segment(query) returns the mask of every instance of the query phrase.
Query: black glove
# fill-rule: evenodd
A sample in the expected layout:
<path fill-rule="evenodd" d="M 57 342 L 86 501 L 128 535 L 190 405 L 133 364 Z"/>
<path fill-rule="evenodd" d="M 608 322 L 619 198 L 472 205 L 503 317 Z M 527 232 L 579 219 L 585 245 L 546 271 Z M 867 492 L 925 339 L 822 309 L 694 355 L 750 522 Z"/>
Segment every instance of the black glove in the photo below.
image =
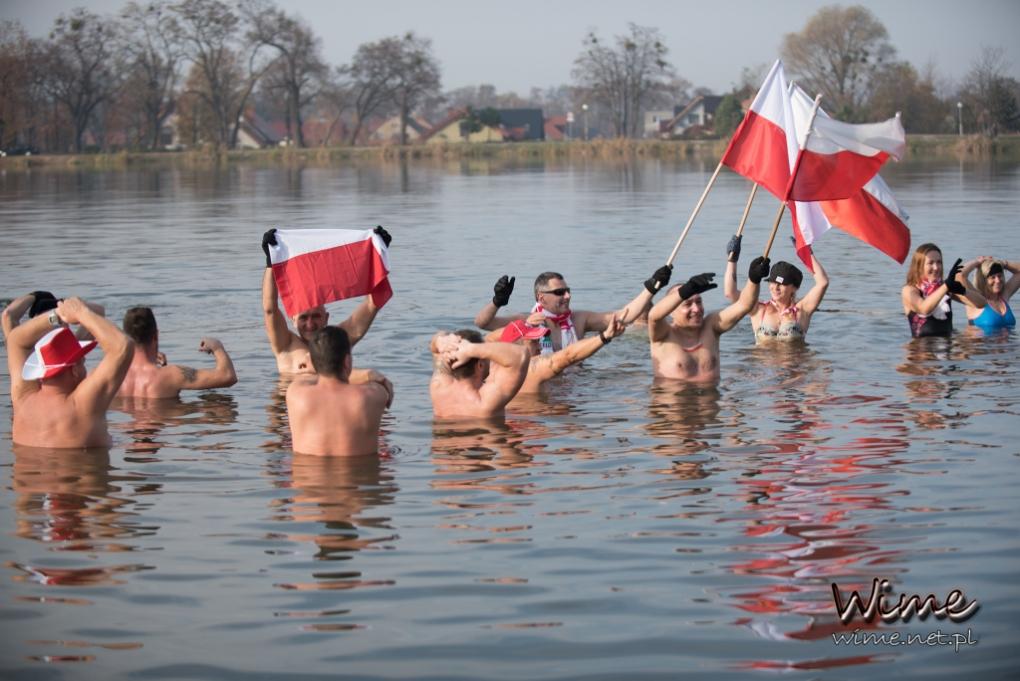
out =
<path fill-rule="evenodd" d="M 266 257 L 266 267 L 269 268 L 272 266 L 269 250 L 269 245 L 277 245 L 276 234 L 277 228 L 272 228 L 264 233 L 263 236 L 261 245 Z"/>
<path fill-rule="evenodd" d="M 492 301 L 496 307 L 501 307 L 507 305 L 514 288 L 515 281 L 515 277 L 509 277 L 504 274 L 496 283 L 493 288 L 494 294 Z"/>
<path fill-rule="evenodd" d="M 666 286 L 669 282 L 673 268 L 672 265 L 664 265 L 655 271 L 651 278 L 647 279 L 644 283 L 645 288 L 654 295 L 657 291 Z"/>
<path fill-rule="evenodd" d="M 737 262 L 740 256 L 741 248 L 742 235 L 735 235 L 732 236 L 727 245 L 728 260 L 731 262 Z"/>
<path fill-rule="evenodd" d="M 388 248 L 392 240 L 392 237 L 387 230 L 380 225 L 378 225 L 373 231 L 382 238 L 386 247 Z"/>
<path fill-rule="evenodd" d="M 950 294 L 963 295 L 966 293 L 966 289 L 963 284 L 956 280 L 956 276 L 960 272 L 961 268 L 962 259 L 957 259 L 953 266 L 951 267 L 944 280 L 945 283 Z"/>
<path fill-rule="evenodd" d="M 679 290 L 679 295 L 681 300 L 685 300 L 695 295 L 717 287 L 717 284 L 713 283 L 712 280 L 716 273 L 703 273 L 691 277 L 688 281 L 681 286 Z"/>
<path fill-rule="evenodd" d="M 767 257 L 759 256 L 752 261 L 749 266 L 748 275 L 749 280 L 755 284 L 760 284 L 761 280 L 768 276 L 770 268 L 770 261 Z"/>

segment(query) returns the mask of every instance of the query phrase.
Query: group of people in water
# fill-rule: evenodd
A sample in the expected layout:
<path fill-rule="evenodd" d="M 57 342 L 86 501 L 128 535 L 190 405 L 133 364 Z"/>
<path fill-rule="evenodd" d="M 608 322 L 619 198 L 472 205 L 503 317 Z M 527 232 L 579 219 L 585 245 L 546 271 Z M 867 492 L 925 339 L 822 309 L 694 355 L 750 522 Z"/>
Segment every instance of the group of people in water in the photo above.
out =
<path fill-rule="evenodd" d="M 517 394 L 540 392 L 544 384 L 603 348 L 635 322 L 647 324 L 654 376 L 696 382 L 716 382 L 720 377 L 719 338 L 749 315 L 756 343 L 803 340 L 829 285 L 827 274 L 815 255 L 811 256 L 812 287 L 798 299 L 804 273 L 791 263 L 756 256 L 748 266 L 746 284 L 738 289 L 737 272 L 741 241 L 737 235 L 728 242 L 724 293 L 730 305 L 707 314 L 700 294 L 717 287 L 713 273 L 701 273 L 668 288 L 673 266 L 659 267 L 630 302 L 617 311 L 597 312 L 571 309 L 571 290 L 562 274 L 544 271 L 534 281 L 534 303 L 528 312 L 500 315 L 513 293 L 516 278 L 502 275 L 494 285 L 492 301 L 484 305 L 473 321 L 487 336 L 474 329 L 438 332 L 429 343 L 434 368 L 429 388 L 435 419 L 500 419 Z M 221 341 L 203 337 L 199 348 L 216 359 L 212 370 L 168 364 L 159 349 L 159 332 L 152 309 L 134 306 L 125 313 L 122 330 L 105 318 L 103 307 L 74 297 L 60 300 L 47 291 L 36 291 L 13 300 L 2 312 L 2 325 L 7 344 L 13 414 L 13 441 L 26 447 L 77 448 L 109 445 L 106 412 L 114 398 L 177 398 L 181 391 L 228 387 L 238 380 L 231 360 Z M 315 307 L 292 318 L 293 330 L 280 308 L 268 248 L 275 238 L 272 229 L 262 236 L 267 265 L 261 286 L 265 328 L 280 374 L 293 376 L 285 396 L 294 452 L 319 455 L 365 455 L 377 452 L 380 422 L 395 393 L 391 382 L 377 370 L 353 368 L 352 348 L 368 331 L 379 310 L 368 295 L 346 320 L 331 326 L 325 307 Z M 1020 288 L 1019 265 L 985 256 L 954 264 L 943 277 L 942 253 L 936 245 L 927 242 L 916 249 L 902 291 L 902 304 L 913 336 L 949 336 L 952 330 L 952 300 L 964 305 L 970 323 L 987 331 L 1016 326 L 1008 300 Z M 86 372 L 84 356 L 98 345 L 104 356 L 92 373 Z M 769 297 L 758 300 L 762 279 L 768 282 Z M 389 247 L 391 236 L 379 226 L 375 231 Z"/>

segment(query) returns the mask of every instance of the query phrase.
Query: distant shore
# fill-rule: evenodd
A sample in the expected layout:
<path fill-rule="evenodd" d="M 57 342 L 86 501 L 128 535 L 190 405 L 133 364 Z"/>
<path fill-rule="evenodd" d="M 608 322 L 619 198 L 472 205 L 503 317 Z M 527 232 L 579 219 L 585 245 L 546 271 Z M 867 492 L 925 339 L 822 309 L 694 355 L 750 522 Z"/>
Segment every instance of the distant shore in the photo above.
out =
<path fill-rule="evenodd" d="M 45 154 L 30 156 L 11 156 L 0 158 L 0 170 L 59 169 L 87 169 L 106 170 L 154 166 L 204 167 L 238 163 L 264 165 L 328 166 L 364 162 L 397 162 L 405 159 L 415 162 L 444 162 L 462 160 L 486 160 L 519 162 L 553 160 L 617 161 L 630 158 L 657 158 L 669 160 L 718 160 L 725 148 L 727 140 L 646 140 L 615 139 L 587 141 L 381 146 L 247 149 L 216 152 L 210 149 L 169 152 L 126 152 L 90 154 Z M 993 139 L 978 135 L 910 135 L 907 139 L 908 148 L 906 159 L 1020 160 L 1020 135 L 1000 136 Z"/>

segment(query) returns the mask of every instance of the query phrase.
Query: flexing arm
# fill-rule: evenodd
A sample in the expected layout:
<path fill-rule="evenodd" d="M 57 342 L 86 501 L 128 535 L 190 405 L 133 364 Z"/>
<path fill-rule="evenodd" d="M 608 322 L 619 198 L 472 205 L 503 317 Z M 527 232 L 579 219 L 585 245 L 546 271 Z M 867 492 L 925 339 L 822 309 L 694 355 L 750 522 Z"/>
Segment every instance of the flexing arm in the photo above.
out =
<path fill-rule="evenodd" d="M 190 389 L 197 390 L 234 386 L 237 380 L 236 372 L 230 357 L 219 340 L 209 337 L 201 339 L 199 350 L 213 355 L 216 361 L 216 367 L 210 370 L 206 369 L 197 369 L 181 366 L 170 366 L 167 370 L 176 370 L 180 375 L 179 389 Z"/>
<path fill-rule="evenodd" d="M 262 298 L 265 328 L 274 354 L 278 354 L 287 350 L 291 341 L 291 333 L 288 328 L 286 319 L 279 308 L 277 298 L 278 292 L 271 268 L 265 268 L 262 287 Z"/>
<path fill-rule="evenodd" d="M 347 332 L 352 348 L 367 333 L 379 310 L 376 306 L 370 294 L 361 302 L 348 319 L 337 325 Z"/>
<path fill-rule="evenodd" d="M 133 356 L 134 344 L 125 334 L 112 323 L 92 310 L 80 298 L 71 298 L 59 302 L 56 311 L 63 322 L 70 324 L 81 324 L 97 341 L 104 354 L 103 358 L 93 372 L 89 373 L 72 394 L 78 409 L 93 414 L 104 414 L 119 388 L 130 367 Z"/>
<path fill-rule="evenodd" d="M 812 264 L 814 284 L 807 294 L 800 301 L 799 306 L 802 313 L 806 315 L 805 322 L 814 313 L 820 304 L 825 294 L 829 284 L 829 280 L 823 267 L 812 251 Z"/>

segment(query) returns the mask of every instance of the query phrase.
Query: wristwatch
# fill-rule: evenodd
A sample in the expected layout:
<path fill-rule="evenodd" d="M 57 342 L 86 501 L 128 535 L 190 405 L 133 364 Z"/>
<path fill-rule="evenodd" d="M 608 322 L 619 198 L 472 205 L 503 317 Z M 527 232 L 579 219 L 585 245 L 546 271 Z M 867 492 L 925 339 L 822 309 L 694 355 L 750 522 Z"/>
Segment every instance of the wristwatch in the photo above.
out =
<path fill-rule="evenodd" d="M 55 328 L 62 326 L 62 321 L 57 313 L 56 308 L 50 311 L 48 316 L 48 320 L 51 326 Z"/>

